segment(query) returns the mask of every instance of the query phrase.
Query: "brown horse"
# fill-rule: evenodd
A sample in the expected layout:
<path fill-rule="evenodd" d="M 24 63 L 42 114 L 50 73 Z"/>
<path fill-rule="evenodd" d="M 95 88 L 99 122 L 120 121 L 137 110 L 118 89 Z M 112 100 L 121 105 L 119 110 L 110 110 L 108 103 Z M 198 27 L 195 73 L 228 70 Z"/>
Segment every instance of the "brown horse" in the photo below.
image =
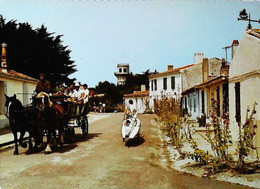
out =
<path fill-rule="evenodd" d="M 21 147 L 26 148 L 27 144 L 23 142 L 25 133 L 28 132 L 29 134 L 29 147 L 31 150 L 33 146 L 31 138 L 35 138 L 37 131 L 36 120 L 36 116 L 38 113 L 38 109 L 33 106 L 29 106 L 25 107 L 22 104 L 16 97 L 16 95 L 9 97 L 5 94 L 6 98 L 5 106 L 6 108 L 6 116 L 7 116 L 9 120 L 9 124 L 13 134 L 14 138 L 15 146 L 14 155 L 18 155 L 19 154 L 18 145 L 18 141 L 21 146 Z M 19 140 L 17 134 L 19 131 L 20 135 Z M 35 141 L 35 147 L 37 147 L 37 143 Z"/>
<path fill-rule="evenodd" d="M 63 136 L 64 132 L 64 127 L 66 118 L 65 115 L 65 110 L 63 106 L 57 103 L 53 103 L 51 102 L 48 94 L 46 93 L 39 93 L 37 96 L 37 103 L 39 111 L 37 118 L 37 126 L 40 128 L 39 131 L 40 136 L 42 137 L 42 134 L 44 131 L 47 135 L 47 146 L 45 150 L 45 153 L 50 153 L 52 152 L 50 144 L 51 142 L 52 137 L 53 139 L 54 144 L 56 140 L 56 131 L 58 131 L 59 135 L 59 141 L 61 146 L 63 146 L 64 140 Z"/>

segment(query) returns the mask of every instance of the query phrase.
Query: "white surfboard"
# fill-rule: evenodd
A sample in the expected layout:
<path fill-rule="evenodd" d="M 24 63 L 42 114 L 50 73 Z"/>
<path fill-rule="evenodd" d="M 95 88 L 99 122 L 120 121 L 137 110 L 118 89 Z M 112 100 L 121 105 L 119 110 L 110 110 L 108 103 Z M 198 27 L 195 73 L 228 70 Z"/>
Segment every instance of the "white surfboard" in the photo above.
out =
<path fill-rule="evenodd" d="M 136 126 L 135 126 L 133 130 L 131 132 L 129 136 L 130 139 L 132 139 L 136 136 L 140 129 L 140 127 Z"/>

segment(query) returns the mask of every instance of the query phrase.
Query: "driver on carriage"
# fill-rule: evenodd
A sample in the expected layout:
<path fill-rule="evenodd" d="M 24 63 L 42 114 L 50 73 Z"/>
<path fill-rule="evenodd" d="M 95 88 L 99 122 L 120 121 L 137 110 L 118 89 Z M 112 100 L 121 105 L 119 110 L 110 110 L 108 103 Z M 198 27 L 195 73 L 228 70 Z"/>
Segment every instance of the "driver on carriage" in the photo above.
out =
<path fill-rule="evenodd" d="M 39 73 L 40 79 L 37 84 L 36 87 L 35 91 L 36 91 L 37 94 L 41 92 L 44 92 L 49 93 L 51 88 L 50 82 L 47 80 L 46 81 L 45 74 L 41 73 L 40 75 Z"/>

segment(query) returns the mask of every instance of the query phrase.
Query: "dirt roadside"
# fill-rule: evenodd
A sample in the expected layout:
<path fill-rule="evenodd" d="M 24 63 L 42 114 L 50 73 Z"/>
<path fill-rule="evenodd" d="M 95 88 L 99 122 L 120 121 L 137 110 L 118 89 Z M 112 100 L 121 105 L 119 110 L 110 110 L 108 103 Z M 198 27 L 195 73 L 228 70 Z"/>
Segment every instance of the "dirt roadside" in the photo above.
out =
<path fill-rule="evenodd" d="M 115 114 L 111 113 L 108 117 L 96 121 L 90 124 L 89 135 L 83 140 L 80 129 L 77 130 L 77 142 L 65 144 L 63 148 L 57 148 L 51 155 L 45 155 L 43 151 L 31 152 L 20 148 L 21 155 L 17 156 L 13 156 L 13 148 L 0 154 L 1 164 L 0 171 L 1 177 L 0 186 L 4 189 L 14 188 L 18 189 L 23 188 L 33 189 L 37 188 L 41 189 L 50 188 L 56 189 L 73 188 L 87 189 L 88 188 L 116 188 L 120 189 L 125 188 L 147 188 L 151 189 L 164 188 L 196 189 L 203 188 L 211 189 L 226 188 L 230 189 L 245 188 L 249 187 L 213 180 L 205 179 L 175 171 L 161 165 L 160 159 L 163 154 L 160 144 L 158 128 L 151 121 L 155 115 L 139 115 L 142 125 L 141 138 L 139 142 L 136 140 L 128 140 L 126 143 L 122 142 L 121 131 L 121 125 L 123 116 L 120 112 Z"/>

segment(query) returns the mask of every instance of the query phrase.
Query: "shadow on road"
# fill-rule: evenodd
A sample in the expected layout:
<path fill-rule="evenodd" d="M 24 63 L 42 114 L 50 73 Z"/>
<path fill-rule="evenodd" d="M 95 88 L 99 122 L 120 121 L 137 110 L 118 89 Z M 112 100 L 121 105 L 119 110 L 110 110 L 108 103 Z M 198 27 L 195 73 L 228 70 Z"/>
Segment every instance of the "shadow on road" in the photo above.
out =
<path fill-rule="evenodd" d="M 135 138 L 127 140 L 127 143 L 126 141 L 125 146 L 130 147 L 136 147 L 142 145 L 145 141 L 144 137 L 142 136 L 138 137 L 140 138 Z"/>
<path fill-rule="evenodd" d="M 79 145 L 76 144 L 68 144 L 61 147 L 61 146 L 56 147 L 52 147 L 52 153 L 50 154 L 55 153 L 64 153 L 70 151 L 74 149 Z M 42 147 L 40 148 L 28 150 L 24 153 L 27 155 L 36 154 L 42 152 L 44 153 L 45 147 Z"/>
<path fill-rule="evenodd" d="M 77 134 L 75 135 L 76 141 L 77 142 L 84 142 L 95 138 L 98 137 L 104 133 L 89 133 L 91 134 L 87 134 L 86 137 L 82 137 L 84 136 L 81 134 Z"/>
<path fill-rule="evenodd" d="M 59 147 L 52 147 L 52 153 L 64 153 L 70 151 L 74 149 L 78 146 L 77 143 L 78 142 L 84 142 L 93 139 L 97 137 L 100 137 L 98 136 L 104 133 L 90 133 L 92 134 L 88 134 L 84 139 L 82 135 L 83 134 L 76 134 L 75 136 L 75 140 L 77 141 L 73 142 L 71 141 L 71 137 L 69 143 L 66 138 L 68 138 L 69 137 L 65 137 L 65 143 L 63 147 L 57 146 Z M 45 147 L 42 147 L 40 148 L 29 150 L 26 151 L 25 154 L 28 155 L 39 153 L 44 151 L 45 149 Z"/>

